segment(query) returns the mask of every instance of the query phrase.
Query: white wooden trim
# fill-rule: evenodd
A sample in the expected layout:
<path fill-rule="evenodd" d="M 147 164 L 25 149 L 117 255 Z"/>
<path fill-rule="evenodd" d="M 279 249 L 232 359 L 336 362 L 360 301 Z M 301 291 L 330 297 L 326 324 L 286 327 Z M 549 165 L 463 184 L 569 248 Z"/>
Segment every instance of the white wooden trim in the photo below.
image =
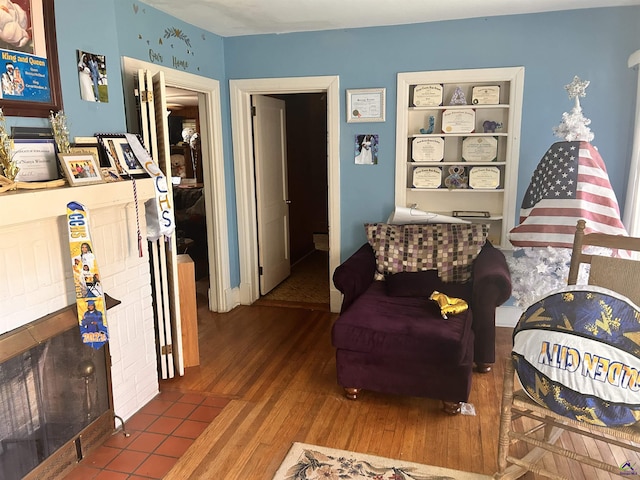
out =
<path fill-rule="evenodd" d="M 231 123 L 233 140 L 235 179 L 238 216 L 238 227 L 240 270 L 240 304 L 251 304 L 259 298 L 258 265 L 256 239 L 255 189 L 253 159 L 253 143 L 251 131 L 251 110 L 250 99 L 251 95 L 282 93 L 287 94 L 318 92 L 327 92 L 327 123 L 328 143 L 327 147 L 329 230 L 329 274 L 331 278 L 340 261 L 340 192 L 339 133 L 340 119 L 339 76 L 323 76 L 321 77 L 306 77 L 230 80 Z M 330 294 L 331 311 L 338 312 L 342 301 L 341 295 L 330 280 Z"/>
<path fill-rule="evenodd" d="M 135 98 L 130 93 L 134 88 L 134 74 L 139 69 L 145 69 L 155 74 L 160 71 L 164 72 L 166 85 L 181 88 L 198 93 L 201 131 L 208 133 L 201 136 L 203 156 L 212 160 L 203 164 L 204 188 L 206 211 L 210 284 L 209 309 L 213 311 L 227 312 L 237 305 L 229 302 L 231 298 L 228 232 L 226 193 L 224 166 L 220 86 L 217 80 L 122 56 L 124 95 L 128 125 L 137 125 Z"/>
<path fill-rule="evenodd" d="M 624 217 L 623 222 L 630 236 L 640 236 L 640 199 L 638 189 L 640 186 L 640 74 L 637 81 L 637 86 L 635 118 L 632 153 L 631 157 L 624 211 Z M 636 50 L 629 58 L 628 63 L 628 67 L 638 69 L 640 62 L 640 50 Z"/>

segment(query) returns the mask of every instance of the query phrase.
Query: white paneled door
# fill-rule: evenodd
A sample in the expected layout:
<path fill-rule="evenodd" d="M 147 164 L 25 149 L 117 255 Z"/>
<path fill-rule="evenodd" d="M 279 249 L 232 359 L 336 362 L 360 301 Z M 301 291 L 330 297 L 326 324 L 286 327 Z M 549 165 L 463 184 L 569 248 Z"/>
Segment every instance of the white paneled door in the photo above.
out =
<path fill-rule="evenodd" d="M 260 294 L 265 295 L 290 275 L 289 222 L 289 202 L 288 197 L 285 110 L 285 101 L 257 94 L 252 100 L 254 111 L 253 125 L 254 129 L 254 137 L 256 184 L 258 249 L 260 276 Z"/>
<path fill-rule="evenodd" d="M 175 234 L 170 237 L 162 237 L 158 240 L 148 242 L 152 269 L 157 343 L 157 354 L 161 379 L 172 378 L 176 375 L 184 376 L 184 364 L 183 360 L 179 293 Z M 138 70 L 138 82 L 141 128 L 144 145 L 167 178 L 171 179 L 170 152 L 164 77 L 163 71 L 152 76 L 148 71 Z M 173 198 L 171 181 L 167 180 L 167 196 Z"/>

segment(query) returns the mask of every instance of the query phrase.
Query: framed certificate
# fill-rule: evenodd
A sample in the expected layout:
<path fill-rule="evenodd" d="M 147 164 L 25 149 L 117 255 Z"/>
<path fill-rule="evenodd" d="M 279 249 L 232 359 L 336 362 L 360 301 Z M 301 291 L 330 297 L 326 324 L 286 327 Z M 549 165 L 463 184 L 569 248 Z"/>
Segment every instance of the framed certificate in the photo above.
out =
<path fill-rule="evenodd" d="M 442 133 L 473 133 L 475 130 L 475 110 L 471 108 L 466 109 L 448 109 L 443 111 L 442 116 Z"/>
<path fill-rule="evenodd" d="M 497 189 L 500 185 L 500 170 L 498 167 L 486 166 L 479 166 L 475 167 L 471 167 L 469 173 L 469 187 L 473 189 Z"/>
<path fill-rule="evenodd" d="M 428 106 L 438 106 L 442 105 L 443 99 L 443 84 L 431 84 L 429 85 L 416 85 L 413 94 L 413 106 L 419 107 Z"/>
<path fill-rule="evenodd" d="M 418 137 L 413 139 L 412 144 L 412 160 L 416 162 L 425 161 L 440 162 L 444 156 L 444 138 L 440 137 L 430 137 L 428 138 Z"/>
<path fill-rule="evenodd" d="M 11 156 L 20 170 L 15 178 L 15 182 L 27 182 L 50 181 L 58 178 L 58 162 L 56 154 L 56 145 L 54 139 L 13 139 Z"/>
<path fill-rule="evenodd" d="M 346 102 L 347 123 L 362 122 L 385 122 L 385 88 L 377 88 L 375 89 L 368 89 L 346 90 Z"/>
<path fill-rule="evenodd" d="M 466 137 L 462 142 L 462 157 L 464 161 L 473 162 L 492 162 L 497 160 L 497 146 L 498 142 L 496 137 Z"/>
<path fill-rule="evenodd" d="M 414 169 L 413 174 L 413 188 L 440 188 L 442 181 L 442 171 L 441 167 L 419 167 Z"/>
<path fill-rule="evenodd" d="M 476 86 L 472 88 L 472 103 L 475 105 L 496 105 L 500 103 L 500 86 Z"/>

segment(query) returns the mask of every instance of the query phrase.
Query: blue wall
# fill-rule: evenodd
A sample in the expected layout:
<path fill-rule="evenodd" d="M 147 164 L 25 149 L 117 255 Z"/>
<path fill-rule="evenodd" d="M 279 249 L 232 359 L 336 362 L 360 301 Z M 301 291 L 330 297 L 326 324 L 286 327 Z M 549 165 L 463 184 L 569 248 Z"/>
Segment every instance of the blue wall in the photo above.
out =
<path fill-rule="evenodd" d="M 395 119 L 396 76 L 398 72 L 515 66 L 526 68 L 517 205 L 519 205 L 534 169 L 546 149 L 556 140 L 551 129 L 560 123 L 562 113 L 573 107 L 563 87 L 577 75 L 592 82 L 582 103 L 584 115 L 593 121 L 590 125 L 622 208 L 624 202 L 631 150 L 638 73 L 626 67 L 629 55 L 640 48 L 640 6 L 621 7 L 441 22 L 412 25 L 278 35 L 267 35 L 223 38 L 173 18 L 141 2 L 130 0 L 57 0 L 55 4 L 63 99 L 71 136 L 85 136 L 100 132 L 121 132 L 126 130 L 120 60 L 123 55 L 220 80 L 223 115 L 223 132 L 229 224 L 231 287 L 240 284 L 228 89 L 228 79 L 322 75 L 340 75 L 341 96 L 341 143 L 342 255 L 343 259 L 364 241 L 363 222 L 385 220 L 394 204 Z M 80 100 L 76 61 L 76 49 L 107 55 L 109 104 L 96 104 Z M 386 87 L 387 99 L 386 123 L 347 124 L 344 118 L 344 89 Z M 360 132 L 380 135 L 379 165 L 371 167 L 353 165 L 353 137 Z M 13 118 L 8 120 L 8 125 L 42 126 L 49 125 L 46 119 Z"/>
<path fill-rule="evenodd" d="M 266 35 L 225 38 L 226 72 L 229 79 L 318 75 L 340 75 L 342 112 L 344 112 L 344 89 L 385 87 L 387 96 L 386 123 L 347 124 L 342 113 L 341 135 L 342 257 L 347 256 L 365 240 L 362 224 L 366 221 L 383 221 L 394 208 L 394 190 L 396 73 L 401 72 L 515 66 L 525 66 L 525 81 L 517 205 L 519 206 L 534 169 L 548 147 L 556 140 L 551 129 L 560 123 L 563 112 L 570 111 L 573 105 L 564 88 L 576 75 L 591 81 L 586 98 L 582 99 L 583 114 L 592 120 L 590 127 L 595 134 L 594 141 L 607 165 L 613 187 L 623 208 L 632 143 L 633 115 L 638 72 L 627 68 L 628 56 L 640 47 L 640 7 L 624 7 L 462 20 L 400 26 L 278 35 Z M 353 138 L 356 133 L 374 133 L 380 135 L 380 148 L 377 166 L 364 168 L 353 163 Z"/>
<path fill-rule="evenodd" d="M 117 20 L 117 37 L 120 49 L 120 55 L 218 80 L 220 85 L 220 93 L 222 104 L 222 124 L 224 156 L 229 248 L 231 278 L 229 283 L 234 287 L 240 284 L 237 222 L 234 173 L 230 124 L 229 92 L 225 74 L 225 55 L 223 41 L 221 37 L 179 20 L 143 3 L 129 0 L 115 0 L 115 9 Z"/>
<path fill-rule="evenodd" d="M 80 136 L 91 136 L 99 132 L 119 133 L 127 130 L 126 124 L 121 63 L 121 57 L 125 56 L 219 80 L 223 105 L 223 140 L 225 151 L 225 179 L 227 186 L 228 230 L 231 270 L 231 286 L 237 286 L 240 280 L 239 272 L 237 224 L 230 127 L 230 116 L 228 104 L 228 83 L 225 79 L 223 38 L 181 21 L 141 2 L 129 0 L 66 0 L 55 2 L 58 50 L 64 108 L 71 137 Z M 76 50 L 84 50 L 106 56 L 109 98 L 109 103 L 94 103 L 81 100 L 77 71 Z M 10 118 L 7 125 L 36 126 L 48 126 L 47 119 Z"/>

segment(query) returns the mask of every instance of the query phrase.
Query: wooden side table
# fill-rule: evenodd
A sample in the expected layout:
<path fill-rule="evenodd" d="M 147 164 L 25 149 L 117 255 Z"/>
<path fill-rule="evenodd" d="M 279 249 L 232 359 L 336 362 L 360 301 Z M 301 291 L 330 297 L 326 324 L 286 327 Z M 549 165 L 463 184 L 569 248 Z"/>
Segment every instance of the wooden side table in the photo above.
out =
<path fill-rule="evenodd" d="M 197 314 L 197 307 L 195 281 L 195 267 L 192 258 L 187 254 L 177 255 L 178 263 L 178 279 L 180 304 L 181 324 L 184 364 L 185 368 L 200 365 L 199 354 Z"/>

